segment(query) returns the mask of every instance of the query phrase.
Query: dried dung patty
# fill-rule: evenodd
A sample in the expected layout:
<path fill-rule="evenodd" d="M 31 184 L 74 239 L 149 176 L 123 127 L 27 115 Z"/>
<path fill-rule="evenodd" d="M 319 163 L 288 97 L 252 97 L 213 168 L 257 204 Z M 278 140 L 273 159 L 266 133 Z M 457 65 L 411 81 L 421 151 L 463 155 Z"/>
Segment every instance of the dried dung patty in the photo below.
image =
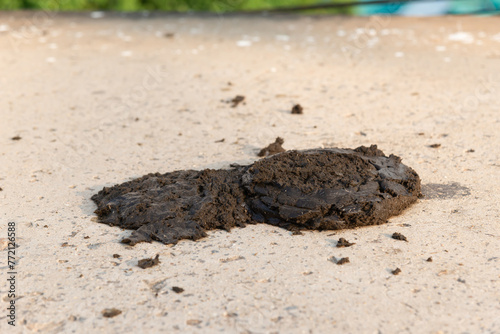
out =
<path fill-rule="evenodd" d="M 251 165 L 219 170 L 206 169 L 201 171 L 189 170 L 172 172 L 164 174 L 149 174 L 135 180 L 104 189 L 91 198 L 98 206 L 96 212 L 101 223 L 136 230 L 122 242 L 133 245 L 139 242 L 156 240 L 169 245 L 183 239 L 195 240 L 206 236 L 206 230 L 217 229 L 229 230 L 235 226 L 243 227 L 249 223 L 266 223 L 292 230 L 314 229 L 318 230 L 351 228 L 384 223 L 390 217 L 400 213 L 420 196 L 420 178 L 412 169 L 402 164 L 399 157 L 392 155 L 388 157 L 373 144 L 370 148 L 362 146 L 354 150 L 333 148 L 283 152 L 260 160 Z"/>

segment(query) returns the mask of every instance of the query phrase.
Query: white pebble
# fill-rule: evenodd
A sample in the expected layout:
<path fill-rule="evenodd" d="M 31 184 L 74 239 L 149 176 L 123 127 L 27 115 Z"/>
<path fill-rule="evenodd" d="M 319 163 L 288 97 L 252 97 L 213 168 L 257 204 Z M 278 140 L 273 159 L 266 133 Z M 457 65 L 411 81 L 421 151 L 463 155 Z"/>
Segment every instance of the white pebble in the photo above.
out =
<path fill-rule="evenodd" d="M 241 40 L 236 42 L 236 45 L 240 47 L 248 47 L 252 45 L 252 42 L 247 40 Z"/>
<path fill-rule="evenodd" d="M 449 40 L 454 41 L 461 42 L 467 44 L 474 42 L 474 38 L 472 34 L 467 32 L 455 32 L 457 33 L 450 34 L 448 37 Z"/>
<path fill-rule="evenodd" d="M 275 36 L 276 40 L 281 41 L 285 41 L 285 42 L 290 40 L 290 37 L 287 35 L 277 35 Z"/>

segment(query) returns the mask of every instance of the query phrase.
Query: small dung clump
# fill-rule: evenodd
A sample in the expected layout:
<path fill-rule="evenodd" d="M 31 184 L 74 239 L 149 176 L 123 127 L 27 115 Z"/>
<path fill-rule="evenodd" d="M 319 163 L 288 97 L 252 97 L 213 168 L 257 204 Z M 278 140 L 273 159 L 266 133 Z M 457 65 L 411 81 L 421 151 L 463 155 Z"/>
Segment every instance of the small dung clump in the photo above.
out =
<path fill-rule="evenodd" d="M 406 242 L 408 241 L 406 237 L 406 236 L 403 235 L 403 234 L 396 232 L 394 234 L 393 232 L 392 238 L 396 240 L 406 241 Z"/>
<path fill-rule="evenodd" d="M 277 137 L 274 143 L 269 144 L 269 145 L 261 150 L 258 154 L 259 157 L 265 157 L 269 156 L 286 151 L 282 146 L 284 142 L 284 139 L 280 137 Z"/>
<path fill-rule="evenodd" d="M 180 287 L 174 286 L 173 288 L 172 286 L 172 291 L 173 291 L 178 294 L 179 294 L 185 291 L 184 289 Z"/>
<path fill-rule="evenodd" d="M 339 238 L 339 239 L 336 246 L 338 248 L 345 247 L 349 247 L 355 244 L 356 243 L 352 243 L 348 241 L 344 238 Z"/>
<path fill-rule="evenodd" d="M 303 107 L 299 104 L 297 104 L 292 107 L 291 114 L 303 114 Z"/>
<path fill-rule="evenodd" d="M 142 242 L 160 241 L 165 244 L 174 244 L 183 239 L 196 240 L 205 237 L 208 230 L 221 229 L 229 231 L 234 227 L 243 227 L 248 224 L 265 223 L 293 231 L 316 230 L 339 230 L 386 223 L 389 218 L 401 213 L 421 196 L 421 180 L 415 171 L 401 163 L 401 158 L 394 155 L 387 156 L 374 145 L 367 147 L 362 146 L 355 149 L 330 148 L 326 149 L 292 150 L 268 156 L 249 165 L 232 165 L 231 169 L 180 170 L 163 174 L 157 173 L 145 175 L 137 179 L 113 186 L 104 188 L 91 198 L 97 205 L 98 222 L 134 231 L 121 242 L 132 245 Z M 158 256 L 154 259 L 141 260 L 139 264 L 148 267 L 159 263 Z"/>
<path fill-rule="evenodd" d="M 400 268 L 396 268 L 396 269 L 390 272 L 394 275 L 398 275 L 402 272 Z"/>
<path fill-rule="evenodd" d="M 157 254 L 155 258 L 149 258 L 143 259 L 138 261 L 138 266 L 143 269 L 149 268 L 157 265 L 160 263 L 159 258 L 159 254 Z"/>
<path fill-rule="evenodd" d="M 118 309 L 114 308 L 108 308 L 101 311 L 103 317 L 110 318 L 114 317 L 122 313 L 122 311 Z"/>
<path fill-rule="evenodd" d="M 338 260 L 337 260 L 336 264 L 338 265 L 342 265 L 348 263 L 350 263 L 349 257 L 344 257 L 342 258 Z"/>
<path fill-rule="evenodd" d="M 232 100 L 231 98 L 228 102 L 232 104 L 231 107 L 234 108 L 235 108 L 241 103 L 245 100 L 245 96 L 240 95 L 236 95 Z"/>

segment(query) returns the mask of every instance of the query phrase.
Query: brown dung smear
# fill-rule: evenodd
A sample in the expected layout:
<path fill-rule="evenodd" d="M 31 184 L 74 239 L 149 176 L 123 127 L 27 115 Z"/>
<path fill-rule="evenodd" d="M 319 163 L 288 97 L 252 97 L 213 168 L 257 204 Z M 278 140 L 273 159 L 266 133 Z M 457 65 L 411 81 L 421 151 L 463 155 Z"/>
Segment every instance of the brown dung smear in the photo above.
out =
<path fill-rule="evenodd" d="M 467 187 L 460 184 L 456 182 L 454 182 L 447 184 L 428 184 L 422 185 L 422 192 L 424 196 L 424 199 L 448 199 L 458 197 L 465 197 L 471 195 L 471 190 Z"/>
<path fill-rule="evenodd" d="M 283 152 L 260 160 L 248 166 L 235 165 L 232 169 L 183 170 L 166 173 L 149 174 L 135 180 L 103 189 L 91 198 L 98 206 L 96 212 L 101 223 L 133 230 L 132 234 L 121 242 L 133 245 L 142 242 L 160 241 L 166 244 L 173 244 L 182 239 L 196 240 L 206 236 L 206 231 L 214 229 L 229 230 L 234 227 L 243 227 L 247 224 L 266 223 L 293 231 L 306 230 L 333 230 L 383 224 L 392 216 L 399 214 L 420 196 L 420 178 L 412 169 L 402 164 L 399 157 L 392 155 L 388 157 L 374 145 L 367 147 L 361 146 L 354 150 L 333 148 Z"/>

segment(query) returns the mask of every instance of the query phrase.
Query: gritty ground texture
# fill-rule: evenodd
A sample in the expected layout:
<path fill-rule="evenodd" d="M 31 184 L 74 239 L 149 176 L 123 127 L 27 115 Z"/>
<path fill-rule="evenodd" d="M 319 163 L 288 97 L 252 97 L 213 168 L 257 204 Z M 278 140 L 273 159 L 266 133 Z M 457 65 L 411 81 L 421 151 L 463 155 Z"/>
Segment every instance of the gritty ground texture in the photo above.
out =
<path fill-rule="evenodd" d="M 6 282 L 6 223 L 16 221 L 18 241 L 17 327 L 8 328 L 5 310 L 8 300 L 5 283 L 1 285 L 0 333 L 151 332 L 188 333 L 500 333 L 500 168 L 499 93 L 500 89 L 500 31 L 497 18 L 356 18 L 177 16 L 146 17 L 141 14 L 126 18 L 84 14 L 0 13 L 0 155 L 1 281 Z M 288 149 L 366 146 L 373 143 L 385 152 L 399 156 L 421 176 L 424 197 L 387 224 L 340 231 L 307 231 L 300 235 L 265 224 L 208 232 L 208 236 L 196 242 L 187 240 L 170 247 L 157 242 L 128 246 L 119 242 L 131 232 L 96 222 L 95 205 L 89 198 L 101 189 L 153 172 L 228 168 L 230 163 L 253 164 L 260 149 L 280 136 Z M 159 264 L 143 270 L 137 262 L 158 255 Z M 222 101 L 245 95 L 245 101 L 234 108 Z M 292 115 L 289 110 L 297 103 L 304 107 L 303 115 Z M 341 237 L 355 245 L 336 248 Z M 349 263 L 337 266 L 332 259 L 349 258 Z M 403 234 L 408 242 L 392 239 L 395 232 Z"/>

